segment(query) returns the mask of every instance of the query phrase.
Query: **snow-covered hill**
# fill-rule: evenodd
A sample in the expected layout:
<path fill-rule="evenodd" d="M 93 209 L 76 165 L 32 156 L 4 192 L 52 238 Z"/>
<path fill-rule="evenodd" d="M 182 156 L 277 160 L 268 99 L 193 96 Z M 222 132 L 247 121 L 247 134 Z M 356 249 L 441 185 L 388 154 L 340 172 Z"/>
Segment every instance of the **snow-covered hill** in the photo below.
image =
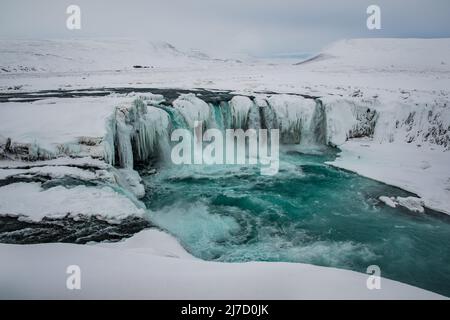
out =
<path fill-rule="evenodd" d="M 407 39 L 385 38 L 378 38 L 376 39 L 355 39 L 338 41 L 327 47 L 317 56 L 304 62 L 297 63 L 300 65 L 317 70 L 324 71 L 355 70 L 369 72 L 415 72 L 419 73 L 430 72 L 450 72 L 450 39 Z"/>
<path fill-rule="evenodd" d="M 138 68 L 179 67 L 209 63 L 213 61 L 208 55 L 198 51 L 183 51 L 179 50 L 167 42 L 155 42 L 142 40 L 116 39 L 101 40 L 93 39 L 85 39 L 81 40 L 0 40 L 0 73 L 54 72 L 100 71 L 123 70 Z"/>

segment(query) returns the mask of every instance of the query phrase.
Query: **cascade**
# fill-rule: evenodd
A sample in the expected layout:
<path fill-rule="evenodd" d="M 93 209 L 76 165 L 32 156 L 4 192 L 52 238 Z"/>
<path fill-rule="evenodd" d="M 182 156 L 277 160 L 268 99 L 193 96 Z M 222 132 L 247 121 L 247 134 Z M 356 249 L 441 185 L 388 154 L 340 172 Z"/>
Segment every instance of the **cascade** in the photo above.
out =
<path fill-rule="evenodd" d="M 311 131 L 315 129 L 312 124 L 316 108 L 316 102 L 312 99 L 307 99 L 300 96 L 288 95 L 273 95 L 266 100 L 276 115 L 276 124 L 278 129 L 280 130 L 281 142 L 287 144 L 300 144 L 301 140 L 306 140 L 307 136 L 311 136 Z"/>
<path fill-rule="evenodd" d="M 177 109 L 183 116 L 190 129 L 193 128 L 195 121 L 202 121 L 206 125 L 208 125 L 210 117 L 210 108 L 208 104 L 204 101 L 199 98 L 192 93 L 180 95 L 173 103 L 173 108 Z"/>
<path fill-rule="evenodd" d="M 233 129 L 247 129 L 248 123 L 248 118 L 250 110 L 254 104 L 250 98 L 243 96 L 234 96 L 229 103 L 231 109 L 233 125 Z"/>
<path fill-rule="evenodd" d="M 105 159 L 111 164 L 126 168 L 132 169 L 136 161 L 143 162 L 159 150 L 163 151 L 169 148 L 168 140 L 169 116 L 167 112 L 161 109 L 151 105 L 152 101 L 146 101 L 145 96 L 135 100 L 130 107 L 123 106 L 116 108 L 113 118 L 108 120 L 108 127 L 106 136 L 104 141 L 105 149 Z"/>

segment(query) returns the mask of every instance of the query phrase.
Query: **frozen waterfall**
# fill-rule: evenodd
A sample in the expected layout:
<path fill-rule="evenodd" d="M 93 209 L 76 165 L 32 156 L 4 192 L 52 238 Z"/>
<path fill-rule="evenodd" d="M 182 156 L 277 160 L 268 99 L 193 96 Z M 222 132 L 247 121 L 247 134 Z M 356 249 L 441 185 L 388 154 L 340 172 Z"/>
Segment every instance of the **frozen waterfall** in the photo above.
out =
<path fill-rule="evenodd" d="M 147 162 L 152 159 L 165 157 L 170 151 L 170 135 L 173 130 L 179 128 L 192 129 L 195 121 L 202 121 L 205 129 L 216 128 L 223 132 L 227 129 L 279 129 L 281 144 L 339 146 L 350 138 L 368 137 L 384 143 L 400 139 L 404 141 L 421 143 L 425 141 L 448 148 L 450 139 L 448 130 L 450 115 L 445 114 L 449 109 L 437 106 L 418 107 L 404 106 L 384 111 L 380 102 L 375 99 L 368 100 L 353 98 L 330 97 L 314 99 L 293 94 L 258 94 L 254 97 L 235 95 L 227 99 L 215 99 L 207 102 L 199 95 L 189 93 L 180 95 L 170 103 L 162 97 L 147 96 L 136 99 L 130 106 L 117 107 L 114 116 L 108 121 L 108 132 L 103 141 L 106 161 L 124 168 L 133 168 L 134 164 Z"/>

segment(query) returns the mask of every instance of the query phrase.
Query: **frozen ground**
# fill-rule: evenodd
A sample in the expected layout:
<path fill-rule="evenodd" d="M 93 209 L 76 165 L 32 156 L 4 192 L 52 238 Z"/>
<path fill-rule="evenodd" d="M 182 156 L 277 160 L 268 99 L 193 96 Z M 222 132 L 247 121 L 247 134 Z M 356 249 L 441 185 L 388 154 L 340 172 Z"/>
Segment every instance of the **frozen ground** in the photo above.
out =
<path fill-rule="evenodd" d="M 248 94 L 265 91 L 308 94 L 322 98 L 331 115 L 327 140 L 343 151 L 332 164 L 415 193 L 424 201 L 425 206 L 450 214 L 450 167 L 449 134 L 450 40 L 385 39 L 343 41 L 330 46 L 314 59 L 299 64 L 295 61 L 277 62 L 266 60 L 252 61 L 218 60 L 196 53 L 180 51 L 166 44 L 139 43 L 132 52 L 129 41 L 114 42 L 96 41 L 54 42 L 2 42 L 0 49 L 0 93 L 16 93 L 50 89 L 77 89 L 111 87 L 194 88 L 225 89 Z M 1 266 L 1 288 L 10 288 L 8 297 L 76 297 L 76 293 L 57 288 L 59 282 L 49 284 L 50 291 L 41 292 L 45 276 L 22 275 L 26 265 L 31 262 L 48 277 L 69 263 L 71 256 L 83 262 L 88 270 L 97 270 L 88 276 L 82 297 L 124 297 L 194 298 L 199 297 L 238 298 L 231 290 L 239 283 L 240 298 L 352 298 L 434 298 L 432 294 L 387 280 L 382 291 L 368 291 L 365 286 L 366 274 L 298 264 L 272 263 L 221 264 L 193 260 L 177 249 L 152 246 L 158 242 L 163 246 L 174 241 L 165 236 L 155 236 L 150 245 L 146 236 L 138 235 L 132 241 L 141 242 L 145 252 L 131 250 L 122 243 L 105 247 L 62 244 L 23 246 L 1 245 L 0 254 L 9 263 Z M 44 214 L 58 216 L 63 212 L 103 214 L 105 219 L 143 213 L 139 201 L 140 183 L 133 173 L 119 171 L 101 161 L 108 151 L 100 141 L 107 133 L 107 121 L 115 106 L 130 103 L 132 97 L 109 96 L 94 98 L 56 98 L 24 103 L 11 101 L 0 104 L 0 144 L 4 146 L 8 138 L 19 145 L 33 146 L 53 155 L 85 156 L 87 160 L 65 158 L 32 163 L 42 169 L 28 168 L 27 162 L 1 160 L 1 179 L 29 179 L 28 183 L 18 182 L 0 188 L 0 215 L 24 215 L 31 219 L 41 219 Z M 354 104 L 376 110 L 380 119 L 370 138 L 359 139 L 349 134 L 358 119 Z M 42 178 L 75 178 L 110 184 L 100 191 L 91 187 L 41 189 Z M 120 185 L 131 192 L 126 195 L 114 191 L 110 185 Z M 179 259 L 163 257 L 158 252 L 167 251 L 169 255 L 179 255 Z M 123 275 L 117 276 L 120 270 L 131 270 L 125 282 Z M 112 269 L 99 271 L 104 264 L 113 265 Z M 69 199 L 78 199 L 84 206 L 77 206 Z M 221 289 L 204 296 L 212 287 Z M 94 280 L 95 274 L 106 275 Z M 105 170 L 104 176 L 96 173 L 100 170 Z M 61 279 L 64 284 L 65 274 L 62 270 Z M 132 68 L 135 64 L 146 68 Z M 16 198 L 24 194 L 23 201 Z"/>
<path fill-rule="evenodd" d="M 345 270 L 294 263 L 226 263 L 206 262 L 194 258 L 184 251 L 177 241 L 166 234 L 156 230 L 151 229 L 142 231 L 131 238 L 119 243 L 90 245 L 56 244 L 34 245 L 0 245 L 0 255 L 5 263 L 0 264 L 0 298 L 12 299 L 16 298 L 35 299 L 39 298 L 74 299 L 209 299 L 442 299 L 442 296 L 390 280 L 381 279 L 381 290 L 368 290 L 366 286 L 367 275 Z M 65 287 L 67 276 L 66 269 L 75 262 L 81 269 L 81 290 L 69 290 Z"/>

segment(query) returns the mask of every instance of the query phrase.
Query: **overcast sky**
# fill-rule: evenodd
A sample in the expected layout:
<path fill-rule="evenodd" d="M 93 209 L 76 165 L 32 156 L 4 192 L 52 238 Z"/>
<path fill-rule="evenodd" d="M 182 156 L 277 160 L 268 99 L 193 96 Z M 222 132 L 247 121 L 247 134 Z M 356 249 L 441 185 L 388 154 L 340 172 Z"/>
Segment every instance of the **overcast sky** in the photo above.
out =
<path fill-rule="evenodd" d="M 450 37 L 450 0 L 312 0 L 139 0 L 110 1 L 102 0 L 0 0 L 0 38 L 55 38 L 112 37 L 145 38 L 151 40 L 164 40 L 182 48 L 196 48 L 211 52 L 225 51 L 240 52 L 262 55 L 277 53 L 306 52 L 314 52 L 331 42 L 343 38 L 366 37 Z M 366 10 L 369 4 L 378 4 L 381 8 L 381 30 L 368 30 L 366 26 Z M 67 30 L 66 25 L 66 7 L 71 4 L 79 5 L 81 9 L 81 30 Z"/>

